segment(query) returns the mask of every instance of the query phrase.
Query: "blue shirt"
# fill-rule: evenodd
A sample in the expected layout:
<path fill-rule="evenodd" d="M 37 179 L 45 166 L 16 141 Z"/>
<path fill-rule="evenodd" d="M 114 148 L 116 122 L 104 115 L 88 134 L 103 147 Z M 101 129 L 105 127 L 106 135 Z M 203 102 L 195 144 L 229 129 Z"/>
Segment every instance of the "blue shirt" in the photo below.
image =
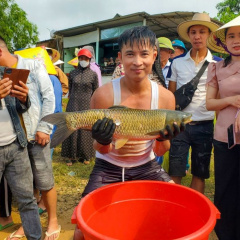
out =
<path fill-rule="evenodd" d="M 58 78 L 54 75 L 49 75 L 50 79 L 52 83 L 55 97 L 55 108 L 54 113 L 62 112 L 62 87 L 60 82 Z M 52 137 L 54 132 L 56 131 L 56 126 L 54 125 L 52 133 L 50 137 Z"/>

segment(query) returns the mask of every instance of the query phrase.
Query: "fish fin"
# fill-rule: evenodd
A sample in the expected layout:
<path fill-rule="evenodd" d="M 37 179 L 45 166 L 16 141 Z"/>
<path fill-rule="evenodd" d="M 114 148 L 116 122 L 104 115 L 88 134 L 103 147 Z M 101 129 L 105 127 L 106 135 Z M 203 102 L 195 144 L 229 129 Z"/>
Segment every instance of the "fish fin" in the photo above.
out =
<path fill-rule="evenodd" d="M 65 113 L 57 113 L 48 115 L 42 118 L 42 122 L 43 121 L 56 125 L 56 130 L 51 140 L 50 148 L 53 148 L 60 144 L 62 142 L 76 130 L 69 130 L 66 124 L 66 117 L 68 113 L 64 112 Z"/>
<path fill-rule="evenodd" d="M 155 136 L 160 135 L 160 129 L 159 131 L 155 131 L 147 133 L 145 134 L 151 136 Z"/>
<path fill-rule="evenodd" d="M 127 109 L 128 107 L 121 105 L 115 105 L 108 108 L 109 109 Z"/>
<path fill-rule="evenodd" d="M 44 116 L 41 120 L 42 121 L 43 121 L 47 122 L 51 124 L 58 125 L 62 123 L 63 121 L 65 124 L 66 120 L 66 116 L 69 114 L 65 112 L 61 112 L 63 113 L 55 113 Z"/>
<path fill-rule="evenodd" d="M 128 139 L 116 139 L 115 142 L 115 149 L 120 149 L 122 147 L 127 143 Z"/>

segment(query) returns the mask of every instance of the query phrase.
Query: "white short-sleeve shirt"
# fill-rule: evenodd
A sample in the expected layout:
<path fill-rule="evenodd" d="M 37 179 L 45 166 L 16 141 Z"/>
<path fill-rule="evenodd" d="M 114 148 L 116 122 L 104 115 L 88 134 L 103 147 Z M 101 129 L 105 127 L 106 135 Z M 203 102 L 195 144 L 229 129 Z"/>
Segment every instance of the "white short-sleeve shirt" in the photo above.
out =
<path fill-rule="evenodd" d="M 187 83 L 195 77 L 199 71 L 206 59 L 210 62 L 215 62 L 210 51 L 208 49 L 208 53 L 205 59 L 201 61 L 197 66 L 194 61 L 190 55 L 190 50 L 184 57 L 178 58 L 173 61 L 171 66 L 172 70 L 172 75 L 166 80 L 172 81 L 177 83 L 177 89 L 183 85 Z M 192 102 L 182 111 L 187 112 L 192 114 L 192 120 L 195 121 L 213 120 L 215 115 L 215 111 L 208 111 L 206 108 L 206 92 L 207 68 L 201 77 L 198 85 L 193 97 Z"/>

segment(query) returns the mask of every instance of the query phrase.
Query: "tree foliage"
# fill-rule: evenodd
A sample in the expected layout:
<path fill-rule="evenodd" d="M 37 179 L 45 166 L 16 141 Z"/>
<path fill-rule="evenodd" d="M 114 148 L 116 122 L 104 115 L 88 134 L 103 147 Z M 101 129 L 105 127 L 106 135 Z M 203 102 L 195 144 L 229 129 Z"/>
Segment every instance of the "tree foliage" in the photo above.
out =
<path fill-rule="evenodd" d="M 38 33 L 37 26 L 34 24 L 28 21 L 26 14 L 15 2 L 14 0 L 0 0 L 0 35 L 6 40 L 9 50 L 12 51 L 22 48 L 30 47 L 31 45 L 35 44 L 38 40 Z"/>
<path fill-rule="evenodd" d="M 236 17 L 240 15 L 240 0 L 226 0 L 223 2 L 221 2 L 216 5 L 217 11 L 218 9 L 218 13 L 217 15 L 220 21 L 224 23 L 226 23 L 230 21 Z"/>

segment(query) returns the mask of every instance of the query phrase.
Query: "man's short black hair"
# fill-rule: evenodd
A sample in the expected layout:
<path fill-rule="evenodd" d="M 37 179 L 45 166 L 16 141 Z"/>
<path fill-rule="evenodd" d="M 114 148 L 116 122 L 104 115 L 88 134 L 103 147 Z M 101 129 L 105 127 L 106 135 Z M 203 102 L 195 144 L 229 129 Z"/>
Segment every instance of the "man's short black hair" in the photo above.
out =
<path fill-rule="evenodd" d="M 146 26 L 137 26 L 126 30 L 119 36 L 118 43 L 120 51 L 122 50 L 124 44 L 125 45 L 130 44 L 131 48 L 133 45 L 135 41 L 139 46 L 140 44 L 143 46 L 150 45 L 148 46 L 153 47 L 155 46 L 156 34 Z"/>

